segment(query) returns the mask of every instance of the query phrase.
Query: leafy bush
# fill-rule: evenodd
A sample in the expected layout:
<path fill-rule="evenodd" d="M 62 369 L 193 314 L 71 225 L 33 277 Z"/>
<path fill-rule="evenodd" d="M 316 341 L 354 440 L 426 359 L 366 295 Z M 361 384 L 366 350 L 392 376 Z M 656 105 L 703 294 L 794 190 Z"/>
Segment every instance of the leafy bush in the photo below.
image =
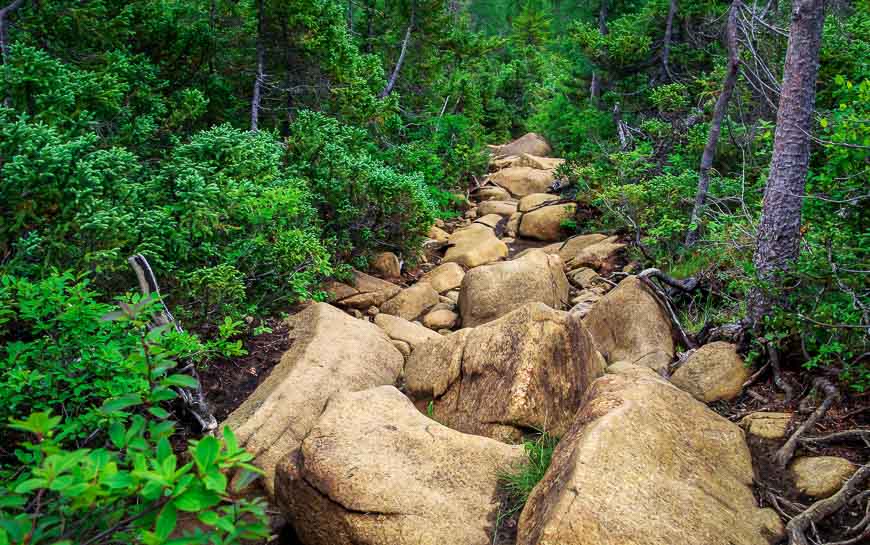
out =
<path fill-rule="evenodd" d="M 501 512 L 501 516 L 509 516 L 522 510 L 535 486 L 541 481 L 550 465 L 553 452 L 559 440 L 544 432 L 531 439 L 527 439 L 523 441 L 524 450 L 528 461 L 511 472 L 502 474 L 500 478 L 503 487 L 509 498 L 507 512 Z"/>

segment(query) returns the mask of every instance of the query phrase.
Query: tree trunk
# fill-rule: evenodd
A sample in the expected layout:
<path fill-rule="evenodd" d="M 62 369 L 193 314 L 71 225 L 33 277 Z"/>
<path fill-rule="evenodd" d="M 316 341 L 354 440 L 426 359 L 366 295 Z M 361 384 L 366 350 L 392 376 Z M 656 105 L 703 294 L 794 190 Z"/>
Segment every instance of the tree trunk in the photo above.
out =
<path fill-rule="evenodd" d="M 825 0 L 793 0 L 790 32 L 785 61 L 770 170 L 764 193 L 762 216 L 758 231 L 754 262 L 757 279 L 760 284 L 749 297 L 749 318 L 757 327 L 775 303 L 776 296 L 773 289 L 781 280 L 778 275 L 787 271 L 798 257 L 802 206 L 809 160 L 811 120 L 815 102 L 815 87 L 819 65 L 819 54 L 825 14 Z"/>
<path fill-rule="evenodd" d="M 257 0 L 257 15 L 258 21 L 256 43 L 256 57 L 257 67 L 251 105 L 251 131 L 257 131 L 262 89 L 265 76 L 264 71 L 264 57 L 265 57 L 263 40 L 264 22 L 264 15 L 263 0 Z"/>
<path fill-rule="evenodd" d="M 414 23 L 414 7 L 412 3 L 410 21 L 403 39 L 399 56 L 393 71 L 386 85 L 380 94 L 380 98 L 385 98 L 391 94 L 396 83 L 405 58 L 409 41 Z"/>
<path fill-rule="evenodd" d="M 716 102 L 708 134 L 708 138 L 700 162 L 698 186 L 688 232 L 686 238 L 685 245 L 691 247 L 698 239 L 701 217 L 708 193 L 711 170 L 717 147 L 722 125 L 738 76 L 740 60 L 737 39 L 737 6 L 736 2 L 730 6 L 726 28 L 725 37 L 728 54 L 728 61 L 726 74 L 723 81 L 722 90 Z"/>
<path fill-rule="evenodd" d="M 590 87 L 590 95 L 592 103 L 596 105 L 596 106 L 600 104 L 601 85 L 601 79 L 597 71 L 593 71 Z M 598 19 L 599 32 L 602 37 L 608 34 L 608 30 L 606 22 L 608 9 L 607 0 L 601 0 Z"/>
<path fill-rule="evenodd" d="M 0 60 L 0 64 L 4 64 L 7 62 L 9 46 L 8 35 L 8 16 L 19 8 L 24 2 L 24 0 L 14 0 L 13 2 L 0 10 Z"/>
<path fill-rule="evenodd" d="M 669 66 L 669 57 L 673 31 L 673 23 L 675 15 L 677 11 L 677 0 L 670 0 L 669 10 L 666 21 L 665 33 L 664 37 L 662 53 L 662 62 L 665 75 L 671 80 L 674 79 Z"/>

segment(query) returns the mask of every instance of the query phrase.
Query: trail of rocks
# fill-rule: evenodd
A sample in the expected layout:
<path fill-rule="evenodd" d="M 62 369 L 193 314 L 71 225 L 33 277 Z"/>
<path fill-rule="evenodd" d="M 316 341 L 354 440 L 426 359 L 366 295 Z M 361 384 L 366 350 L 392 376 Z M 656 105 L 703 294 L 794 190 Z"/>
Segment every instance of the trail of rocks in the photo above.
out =
<path fill-rule="evenodd" d="M 773 544 L 784 531 L 774 511 L 759 508 L 752 492 L 753 468 L 743 429 L 712 412 L 704 403 L 736 397 L 750 372 L 731 344 L 708 344 L 690 355 L 670 379 L 664 378 L 678 355 L 668 315 L 647 287 L 623 266 L 625 244 L 612 235 L 590 234 L 566 238 L 562 226 L 575 209 L 552 193 L 561 159 L 549 158 L 549 144 L 532 133 L 510 144 L 494 148 L 488 184 L 471 193 L 474 204 L 461 219 L 438 223 L 429 233 L 428 260 L 415 282 L 402 287 L 400 259 L 387 252 L 375 258 L 370 273 L 355 271 L 350 279 L 328 283 L 329 302 L 313 304 L 290 319 L 291 347 L 267 380 L 226 421 L 265 472 L 264 486 L 306 545 L 487 545 L 493 543 L 531 545 L 757 545 Z M 500 479 L 523 463 L 522 438 L 537 429 L 562 437 L 550 467 L 522 510 L 515 537 L 497 531 L 502 495 Z M 790 416 L 750 416 L 740 424 L 750 434 L 769 438 L 785 432 Z M 803 479 L 808 492 L 826 493 L 825 484 Z M 818 468 L 822 462 L 803 462 L 801 469 Z M 849 474 L 838 465 L 837 479 Z"/>

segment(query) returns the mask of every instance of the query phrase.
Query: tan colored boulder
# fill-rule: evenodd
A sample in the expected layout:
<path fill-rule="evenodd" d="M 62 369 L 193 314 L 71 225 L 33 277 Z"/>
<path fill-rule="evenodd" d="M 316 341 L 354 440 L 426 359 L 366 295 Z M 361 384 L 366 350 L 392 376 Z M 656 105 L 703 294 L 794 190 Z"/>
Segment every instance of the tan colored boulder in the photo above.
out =
<path fill-rule="evenodd" d="M 570 203 L 543 207 L 524 214 L 520 221 L 519 228 L 519 235 L 523 237 L 546 241 L 556 241 L 561 239 L 563 234 L 562 222 L 573 219 L 576 211 L 576 204 Z"/>
<path fill-rule="evenodd" d="M 255 456 L 253 463 L 265 471 L 265 485 L 269 493 L 273 491 L 275 468 L 278 462 L 299 446 L 320 415 L 328 399 L 337 391 L 358 390 L 394 383 L 402 370 L 404 358 L 381 329 L 366 321 L 355 319 L 325 303 L 317 303 L 290 318 L 290 347 L 270 374 L 257 388 L 223 423 L 234 431 L 240 444 Z"/>
<path fill-rule="evenodd" d="M 492 172 L 505 168 L 512 166 L 518 161 L 520 160 L 520 156 L 510 155 L 492 159 L 489 164 L 489 171 Z"/>
<path fill-rule="evenodd" d="M 423 319 L 423 325 L 430 329 L 437 331 L 444 329 L 452 329 L 456 324 L 459 318 L 458 314 L 451 310 L 445 309 L 439 309 L 429 312 Z"/>
<path fill-rule="evenodd" d="M 392 344 L 399 350 L 406 359 L 410 355 L 412 351 L 411 345 L 406 342 L 398 340 L 392 340 Z"/>
<path fill-rule="evenodd" d="M 568 433 L 560 440 L 543 480 L 533 490 L 519 520 L 517 545 L 768 545 L 784 532 L 780 518 L 770 509 L 758 509 L 752 492 L 753 472 L 750 453 L 739 428 L 649 370 L 623 364 L 616 374 L 608 374 L 594 382 Z"/>
<path fill-rule="evenodd" d="M 618 236 L 612 236 L 594 244 L 587 246 L 578 252 L 566 262 L 566 266 L 571 270 L 582 267 L 592 268 L 598 270 L 602 269 L 614 256 L 625 248 L 626 244 L 618 242 Z"/>
<path fill-rule="evenodd" d="M 585 317 L 596 303 L 602 298 L 601 294 L 595 291 L 589 290 L 584 290 L 571 300 L 572 307 L 568 312 L 580 318 Z"/>
<path fill-rule="evenodd" d="M 417 323 L 409 321 L 399 317 L 383 313 L 379 313 L 374 319 L 375 324 L 383 329 L 391 339 L 405 342 L 413 349 L 430 339 L 438 337 L 437 333 Z"/>
<path fill-rule="evenodd" d="M 540 157 L 546 157 L 550 155 L 552 151 L 551 147 L 544 138 L 535 133 L 527 133 L 521 137 L 507 144 L 498 147 L 495 151 L 494 155 L 499 156 L 518 156 L 522 154 L 527 154 Z"/>
<path fill-rule="evenodd" d="M 472 194 L 472 198 L 480 202 L 489 201 L 508 201 L 512 199 L 509 192 L 503 188 L 496 186 L 487 186 L 479 189 Z"/>
<path fill-rule="evenodd" d="M 521 219 L 522 213 L 514 213 L 509 219 L 507 224 L 505 228 L 505 234 L 509 237 L 516 237 L 518 234 L 519 224 Z"/>
<path fill-rule="evenodd" d="M 474 221 L 474 223 L 486 226 L 494 230 L 503 219 L 502 215 L 492 213 L 490 214 L 482 215 Z"/>
<path fill-rule="evenodd" d="M 459 264 L 452 262 L 443 263 L 431 271 L 425 274 L 420 280 L 420 282 L 425 282 L 429 284 L 440 294 L 459 287 L 466 273 Z"/>
<path fill-rule="evenodd" d="M 687 359 L 671 377 L 671 382 L 700 400 L 708 403 L 720 400 L 730 400 L 739 396 L 742 390 L 742 385 L 748 380 L 752 373 L 738 353 L 735 345 L 721 341 L 711 343 L 703 346 L 690 355 Z"/>
<path fill-rule="evenodd" d="M 521 258 L 479 267 L 468 271 L 464 277 L 460 291 L 459 306 L 464 327 L 473 327 L 493 320 L 529 302 L 541 302 L 555 309 L 562 309 L 568 303 L 568 283 L 564 273 L 561 261 L 557 256 L 549 256 L 539 251 L 532 251 Z"/>
<path fill-rule="evenodd" d="M 532 168 L 544 170 L 547 169 L 556 169 L 565 163 L 565 159 L 560 158 L 540 157 L 524 153 L 515 159 L 511 166 L 527 166 Z"/>
<path fill-rule="evenodd" d="M 490 200 L 479 203 L 478 210 L 482 216 L 493 214 L 503 217 L 509 217 L 517 212 L 517 205 L 516 201 L 501 201 Z"/>
<path fill-rule="evenodd" d="M 449 238 L 449 234 L 441 228 L 433 225 L 430 229 L 427 236 L 429 238 L 438 242 L 446 242 Z"/>
<path fill-rule="evenodd" d="M 569 282 L 581 289 L 589 289 L 604 283 L 600 276 L 592 269 L 583 267 L 572 271 L 568 274 Z"/>
<path fill-rule="evenodd" d="M 534 194 L 528 195 L 519 200 L 517 210 L 520 212 L 528 212 L 528 211 L 543 205 L 549 202 L 557 201 L 561 198 L 557 195 L 545 193 L 536 193 Z"/>
<path fill-rule="evenodd" d="M 382 252 L 376 255 L 375 255 L 371 263 L 371 268 L 385 278 L 399 278 L 401 275 L 401 263 L 398 257 L 393 252 Z"/>
<path fill-rule="evenodd" d="M 359 309 L 367 309 L 372 306 L 378 306 L 398 294 L 402 290 L 399 286 L 364 273 L 354 270 L 350 284 L 331 282 L 326 286 L 326 290 L 329 295 L 328 302 L 344 307 Z"/>
<path fill-rule="evenodd" d="M 438 293 L 428 283 L 422 282 L 414 285 L 403 290 L 395 296 L 380 306 L 381 313 L 384 313 L 400 317 L 410 321 L 414 320 L 427 310 L 439 302 Z"/>
<path fill-rule="evenodd" d="M 598 349 L 604 356 L 608 363 L 623 361 L 652 368 L 658 371 L 665 369 L 674 358 L 675 352 L 669 316 L 642 281 L 634 276 L 629 276 L 593 306 L 584 319 L 584 323 L 590 331 Z"/>
<path fill-rule="evenodd" d="M 790 470 L 795 480 L 795 485 L 801 493 L 818 499 L 826 498 L 836 493 L 858 468 L 855 464 L 844 458 L 832 456 L 814 456 L 810 457 L 798 457 L 790 465 Z"/>
<path fill-rule="evenodd" d="M 278 505 L 288 516 L 301 541 L 307 545 L 442 545 L 449 543 L 467 545 L 490 545 L 499 508 L 498 486 L 500 475 L 521 463 L 524 458 L 522 447 L 506 445 L 490 439 L 464 434 L 450 429 L 418 412 L 406 397 L 393 387 L 380 387 L 361 392 L 339 394 L 332 399 L 315 427 L 303 443 L 299 456 L 284 461 L 279 470 L 277 489 Z"/>
<path fill-rule="evenodd" d="M 574 236 L 563 242 L 548 246 L 548 248 L 555 247 L 554 251 L 549 253 L 557 253 L 566 264 L 586 249 L 609 238 L 605 235 L 601 234 L 587 234 Z M 573 270 L 580 267 L 572 267 Z"/>
<path fill-rule="evenodd" d="M 473 268 L 505 258 L 509 253 L 507 245 L 497 238 L 493 229 L 481 224 L 474 224 L 456 231 L 450 236 L 448 248 L 443 260 L 445 262 L 455 262 L 467 268 Z"/>
<path fill-rule="evenodd" d="M 793 413 L 778 412 L 756 412 L 747 415 L 740 420 L 739 424 L 749 434 L 763 439 L 776 440 L 782 440 L 786 438 L 793 417 Z"/>
<path fill-rule="evenodd" d="M 516 197 L 523 197 L 527 195 L 538 193 L 546 193 L 555 180 L 554 176 L 552 171 L 535 169 L 528 167 L 509 167 L 498 171 L 490 175 L 489 180 L 499 186 L 505 189 L 512 195 Z"/>
<path fill-rule="evenodd" d="M 590 338 L 579 319 L 540 303 L 529 303 L 498 319 L 472 329 L 465 329 L 422 345 L 411 355 L 405 370 L 406 388 L 421 408 L 431 406 L 436 420 L 456 430 L 506 441 L 518 441 L 528 429 L 546 430 L 558 437 L 566 431 L 588 385 L 604 372 L 603 362 L 598 358 Z"/>

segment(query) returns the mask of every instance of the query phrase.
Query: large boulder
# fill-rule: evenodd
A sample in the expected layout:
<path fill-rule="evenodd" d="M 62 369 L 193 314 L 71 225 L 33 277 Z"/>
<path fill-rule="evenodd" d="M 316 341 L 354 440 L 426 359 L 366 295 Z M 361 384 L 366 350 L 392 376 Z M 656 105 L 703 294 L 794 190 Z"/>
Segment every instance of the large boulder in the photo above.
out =
<path fill-rule="evenodd" d="M 288 457 L 279 468 L 277 491 L 278 505 L 288 516 L 301 541 L 307 545 L 440 545 L 450 543 L 466 545 L 490 545 L 499 509 L 498 490 L 499 476 L 520 464 L 524 458 L 522 448 L 454 431 L 423 415 L 394 387 L 381 387 L 359 392 L 338 394 L 334 397 L 295 457 Z"/>
<path fill-rule="evenodd" d="M 401 275 L 401 262 L 397 256 L 391 252 L 381 252 L 373 257 L 371 264 L 372 269 L 385 278 L 399 278 Z"/>
<path fill-rule="evenodd" d="M 255 456 L 253 463 L 265 471 L 265 485 L 270 494 L 273 489 L 275 469 L 279 461 L 299 446 L 320 415 L 329 398 L 337 391 L 366 389 L 395 383 L 404 365 L 404 358 L 381 329 L 366 321 L 356 319 L 325 303 L 317 303 L 290 318 L 290 347 L 270 374 L 257 388 L 223 423 L 234 431 L 240 444 Z"/>
<path fill-rule="evenodd" d="M 617 254 L 621 252 L 626 246 L 626 244 L 619 242 L 617 236 L 612 236 L 590 245 L 584 247 L 578 251 L 566 261 L 566 267 L 570 270 L 582 267 L 586 267 L 601 270 L 607 267 Z"/>
<path fill-rule="evenodd" d="M 527 212 L 554 201 L 557 201 L 561 198 L 557 195 L 546 193 L 537 193 L 535 194 L 528 195 L 519 200 L 517 210 L 520 212 Z"/>
<path fill-rule="evenodd" d="M 438 266 L 421 277 L 420 282 L 425 282 L 429 284 L 440 294 L 459 287 L 466 273 L 459 264 L 452 262 L 447 262 Z"/>
<path fill-rule="evenodd" d="M 551 147 L 544 138 L 534 133 L 527 133 L 521 137 L 507 144 L 497 147 L 494 151 L 494 156 L 519 156 L 522 154 L 527 154 L 542 157 L 548 157 L 552 151 Z"/>
<path fill-rule="evenodd" d="M 427 237 L 439 243 L 444 243 L 448 241 L 449 237 L 449 233 L 448 233 L 439 227 L 433 225 L 429 230 Z"/>
<path fill-rule="evenodd" d="M 417 323 L 408 321 L 402 318 L 384 313 L 379 313 L 374 318 L 374 323 L 383 329 L 392 340 L 405 342 L 413 349 L 430 339 L 439 337 L 439 334 Z"/>
<path fill-rule="evenodd" d="M 450 236 L 446 253 L 443 262 L 455 262 L 467 268 L 475 267 L 503 259 L 508 256 L 509 252 L 507 245 L 497 238 L 492 228 L 479 223 L 473 223 L 467 227 L 457 230 Z"/>
<path fill-rule="evenodd" d="M 464 327 L 473 327 L 495 319 L 529 302 L 542 302 L 555 309 L 562 309 L 568 303 L 568 282 L 563 270 L 561 260 L 556 256 L 551 256 L 539 251 L 532 251 L 521 258 L 505 262 L 487 265 L 468 271 L 463 279 L 460 294 L 459 305 Z"/>
<path fill-rule="evenodd" d="M 489 180 L 508 191 L 512 195 L 516 197 L 523 197 L 527 195 L 538 193 L 544 193 L 548 190 L 555 180 L 553 171 L 549 170 L 541 170 L 528 167 L 521 167 L 517 166 L 505 168 L 490 175 Z"/>
<path fill-rule="evenodd" d="M 421 282 L 405 289 L 386 302 L 380 308 L 380 312 L 400 317 L 406 320 L 414 320 L 419 317 L 422 313 L 438 303 L 439 299 L 438 293 L 427 283 Z"/>
<path fill-rule="evenodd" d="M 520 517 L 517 545 L 770 545 L 782 532 L 782 523 L 771 509 L 758 509 L 752 492 L 753 470 L 749 451 L 739 428 L 649 370 L 629 365 L 619 365 L 618 374 L 608 374 L 594 382 L 572 426 L 555 449 L 550 466 L 541 482 L 534 488 Z"/>
<path fill-rule="evenodd" d="M 511 217 L 517 210 L 517 201 L 501 201 L 489 200 L 480 203 L 478 207 L 478 212 L 483 216 L 494 214 L 504 217 Z"/>
<path fill-rule="evenodd" d="M 565 159 L 560 158 L 540 157 L 524 153 L 515 159 L 512 166 L 526 166 L 538 169 L 555 169 L 565 163 Z"/>
<path fill-rule="evenodd" d="M 435 419 L 453 429 L 506 441 L 517 441 L 525 430 L 538 429 L 559 436 L 566 432 L 589 384 L 603 373 L 604 365 L 580 319 L 540 303 L 529 303 L 492 322 L 472 329 L 465 329 L 419 346 L 409 359 L 405 371 L 406 389 L 421 407 L 431 408 Z"/>
<path fill-rule="evenodd" d="M 623 361 L 649 367 L 658 371 L 664 370 L 673 359 L 675 354 L 675 348 L 672 336 L 671 323 L 667 312 L 640 279 L 634 276 L 629 276 L 594 305 L 584 319 L 584 323 L 591 333 L 597 347 L 610 364 Z"/>
<path fill-rule="evenodd" d="M 563 231 L 562 223 L 573 218 L 576 211 L 576 204 L 570 203 L 543 207 L 523 214 L 519 224 L 519 235 L 523 237 L 546 241 L 557 241 L 561 239 Z"/>
<path fill-rule="evenodd" d="M 730 400 L 739 396 L 742 390 L 742 385 L 751 377 L 751 369 L 745 365 L 742 357 L 737 353 L 737 347 L 730 343 L 718 341 L 703 346 L 689 356 L 686 360 L 672 376 L 671 380 L 675 385 L 688 392 L 698 399 L 708 403 L 720 400 Z"/>
<path fill-rule="evenodd" d="M 479 189 L 471 195 L 472 198 L 480 202 L 493 200 L 496 201 L 508 201 L 512 199 L 509 192 L 503 188 L 496 186 L 487 186 Z"/>
<path fill-rule="evenodd" d="M 379 306 L 400 292 L 401 288 L 394 284 L 367 274 L 354 270 L 350 283 L 330 282 L 324 286 L 328 296 L 327 302 L 344 307 L 359 309 L 367 309 L 372 306 Z"/>

